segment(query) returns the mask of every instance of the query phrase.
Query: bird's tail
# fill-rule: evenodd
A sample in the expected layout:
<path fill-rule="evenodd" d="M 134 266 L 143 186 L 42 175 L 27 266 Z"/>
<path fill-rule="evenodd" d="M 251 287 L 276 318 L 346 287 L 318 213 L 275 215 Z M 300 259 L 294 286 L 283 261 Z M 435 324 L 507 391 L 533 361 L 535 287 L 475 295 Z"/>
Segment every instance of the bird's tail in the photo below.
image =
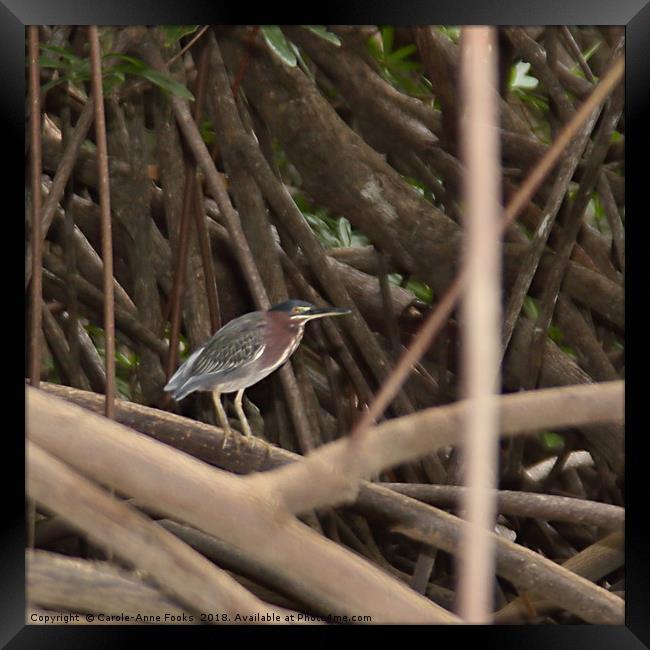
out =
<path fill-rule="evenodd" d="M 171 392 L 174 400 L 179 401 L 185 397 L 194 390 L 194 386 L 189 386 L 188 378 L 191 378 L 191 369 L 194 361 L 204 346 L 201 346 L 190 355 L 190 356 L 176 371 L 164 387 L 163 391 Z"/>
<path fill-rule="evenodd" d="M 189 393 L 193 392 L 193 388 L 189 387 L 189 388 L 185 385 L 172 392 L 172 396 L 175 401 L 179 401 L 185 398 Z"/>
<path fill-rule="evenodd" d="M 174 400 L 179 401 L 188 395 L 191 390 L 188 390 L 186 386 L 187 374 L 187 369 L 186 364 L 182 364 L 164 387 L 164 391 L 171 392 Z"/>

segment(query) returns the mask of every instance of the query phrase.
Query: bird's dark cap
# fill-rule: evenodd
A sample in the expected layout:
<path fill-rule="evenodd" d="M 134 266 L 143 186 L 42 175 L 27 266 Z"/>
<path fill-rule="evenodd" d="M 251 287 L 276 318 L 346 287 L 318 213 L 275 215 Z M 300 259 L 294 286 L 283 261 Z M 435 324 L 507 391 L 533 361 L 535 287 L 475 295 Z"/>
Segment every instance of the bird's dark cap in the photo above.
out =
<path fill-rule="evenodd" d="M 330 316 L 345 315 L 350 313 L 350 310 L 336 307 L 323 307 L 319 308 L 308 302 L 299 300 L 289 300 L 272 307 L 269 311 L 282 312 L 289 315 L 292 321 L 305 323 L 309 320 Z"/>
<path fill-rule="evenodd" d="M 292 308 L 300 306 L 310 308 L 314 308 L 315 306 L 309 302 L 293 299 L 291 299 L 275 305 L 270 308 L 269 311 L 274 311 L 291 312 Z"/>

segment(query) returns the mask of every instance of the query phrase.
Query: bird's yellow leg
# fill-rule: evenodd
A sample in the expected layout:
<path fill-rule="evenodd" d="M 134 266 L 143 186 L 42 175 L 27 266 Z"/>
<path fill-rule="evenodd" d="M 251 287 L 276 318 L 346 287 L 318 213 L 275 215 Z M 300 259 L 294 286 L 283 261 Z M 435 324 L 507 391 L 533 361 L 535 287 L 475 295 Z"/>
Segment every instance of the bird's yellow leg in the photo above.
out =
<path fill-rule="evenodd" d="M 217 413 L 218 418 L 221 425 L 225 432 L 229 434 L 233 432 L 232 431 L 226 413 L 221 402 L 220 392 L 214 390 L 212 393 L 213 400 Z"/>
<path fill-rule="evenodd" d="M 243 409 L 242 402 L 244 392 L 244 388 L 238 391 L 234 401 L 235 408 L 237 413 L 245 435 L 249 436 L 253 435 L 249 424 Z"/>

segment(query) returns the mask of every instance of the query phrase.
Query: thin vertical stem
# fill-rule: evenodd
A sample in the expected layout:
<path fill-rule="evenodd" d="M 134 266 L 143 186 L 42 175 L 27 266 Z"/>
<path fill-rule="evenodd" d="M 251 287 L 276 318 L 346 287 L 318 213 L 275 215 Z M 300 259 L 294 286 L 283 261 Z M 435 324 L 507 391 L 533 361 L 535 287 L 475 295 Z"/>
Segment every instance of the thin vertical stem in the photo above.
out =
<path fill-rule="evenodd" d="M 385 255 L 383 251 L 377 249 L 376 254 L 380 289 L 383 307 L 385 312 L 386 333 L 390 342 L 392 353 L 394 359 L 398 358 L 401 348 L 399 332 L 399 328 L 392 303 L 392 299 L 388 277 L 387 267 Z"/>
<path fill-rule="evenodd" d="M 221 327 L 221 322 L 218 293 L 205 212 L 203 198 L 202 185 L 197 177 L 195 184 L 196 195 L 194 203 L 194 211 L 198 238 L 205 278 L 207 298 L 212 330 L 213 333 Z M 211 40 L 201 42 L 199 46 L 199 51 L 197 63 L 196 100 L 194 108 L 195 112 L 195 120 L 200 126 L 204 103 L 206 98 L 209 74 Z"/>
<path fill-rule="evenodd" d="M 195 196 L 194 207 L 197 231 L 204 271 L 208 306 L 211 323 L 212 333 L 216 332 L 221 326 L 221 320 L 218 289 L 207 225 L 207 219 L 203 204 L 203 193 L 200 181 L 197 177 L 195 184 L 196 198 Z"/>
<path fill-rule="evenodd" d="M 180 335 L 182 290 L 187 264 L 189 249 L 189 237 L 190 213 L 194 196 L 193 186 L 195 182 L 195 168 L 186 160 L 185 167 L 185 186 L 182 209 L 181 222 L 179 227 L 178 246 L 175 272 L 171 298 L 171 315 L 170 342 L 165 379 L 169 380 L 176 367 L 178 356 L 178 347 Z M 165 399 L 169 399 L 168 394 Z"/>
<path fill-rule="evenodd" d="M 28 26 L 29 77 L 31 144 L 31 205 L 32 209 L 31 228 L 32 272 L 30 302 L 31 315 L 30 324 L 30 355 L 29 374 L 32 386 L 38 387 L 40 383 L 41 351 L 41 333 L 42 313 L 41 309 L 42 293 L 42 252 L 41 229 L 41 172 L 42 164 L 41 131 L 40 77 L 39 58 L 39 43 L 38 26 Z"/>
<path fill-rule="evenodd" d="M 182 302 L 182 293 L 189 254 L 191 214 L 194 209 L 198 237 L 202 248 L 201 252 L 208 293 L 208 302 L 213 332 L 215 327 L 214 298 L 210 296 L 209 268 L 212 271 L 212 263 L 209 245 L 206 253 L 202 226 L 204 226 L 203 204 L 194 161 L 185 160 L 185 182 L 181 220 L 179 230 L 177 257 L 172 292 L 170 299 L 171 313 L 170 344 L 166 372 L 166 380 L 170 378 L 176 368 L 178 357 L 178 346 L 180 337 Z M 209 57 L 209 43 L 203 43 L 197 65 L 197 76 L 195 88 L 196 101 L 193 106 L 192 116 L 197 125 L 201 122 L 206 91 Z M 170 396 L 166 394 L 163 402 L 165 406 L 170 400 Z M 217 283 L 212 282 L 214 289 Z M 210 277 L 214 279 L 213 272 Z"/>
<path fill-rule="evenodd" d="M 461 130 L 461 143 L 466 170 L 465 187 L 466 216 L 464 262 L 467 273 L 466 293 L 462 303 L 463 321 L 463 360 L 465 394 L 472 404 L 467 413 L 464 453 L 467 495 L 464 499 L 464 509 L 470 524 L 463 536 L 459 583 L 460 614 L 466 622 L 489 623 L 492 616 L 492 598 L 495 575 L 494 543 L 491 536 L 496 514 L 495 489 L 498 449 L 499 413 L 495 395 L 498 391 L 501 332 L 501 312 L 500 305 L 501 275 L 500 178 L 497 89 L 497 44 L 494 29 L 489 27 L 463 27 L 461 45 L 461 88 L 466 114 Z"/>
<path fill-rule="evenodd" d="M 71 278 L 75 274 L 77 266 L 77 257 L 74 238 L 75 221 L 73 211 L 74 185 L 72 174 L 68 181 L 65 192 L 65 201 L 63 238 L 63 246 L 67 277 L 66 282 L 66 289 L 67 309 L 69 316 L 65 330 L 69 348 L 71 371 L 70 382 L 72 386 L 82 388 L 82 372 L 80 358 L 80 342 L 77 330 L 78 326 L 79 310 L 76 288 Z M 72 134 L 70 102 L 68 97 L 62 111 L 62 141 L 63 151 L 68 146 Z"/>
<path fill-rule="evenodd" d="M 104 318 L 106 386 L 105 415 L 112 419 L 114 415 L 114 402 L 116 390 L 115 361 L 115 337 L 112 240 L 110 195 L 106 128 L 102 82 L 101 57 L 97 25 L 92 25 L 87 28 L 90 48 L 92 93 L 95 113 L 95 126 L 98 168 L 98 184 L 100 200 L 103 270 Z"/>
<path fill-rule="evenodd" d="M 560 27 L 560 32 L 564 39 L 569 51 L 581 68 L 584 73 L 586 78 L 592 83 L 597 82 L 590 68 L 581 51 L 567 25 Z"/>

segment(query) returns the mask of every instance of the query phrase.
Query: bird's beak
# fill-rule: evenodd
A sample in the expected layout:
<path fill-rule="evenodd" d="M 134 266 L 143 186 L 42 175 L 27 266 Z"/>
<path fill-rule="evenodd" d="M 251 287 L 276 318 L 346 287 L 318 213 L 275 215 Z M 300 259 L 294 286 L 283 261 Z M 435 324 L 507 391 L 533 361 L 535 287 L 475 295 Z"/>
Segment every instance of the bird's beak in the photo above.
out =
<path fill-rule="evenodd" d="M 314 308 L 300 315 L 308 320 L 330 316 L 337 316 L 349 314 L 352 312 L 344 308 L 328 307 L 322 308 Z"/>

